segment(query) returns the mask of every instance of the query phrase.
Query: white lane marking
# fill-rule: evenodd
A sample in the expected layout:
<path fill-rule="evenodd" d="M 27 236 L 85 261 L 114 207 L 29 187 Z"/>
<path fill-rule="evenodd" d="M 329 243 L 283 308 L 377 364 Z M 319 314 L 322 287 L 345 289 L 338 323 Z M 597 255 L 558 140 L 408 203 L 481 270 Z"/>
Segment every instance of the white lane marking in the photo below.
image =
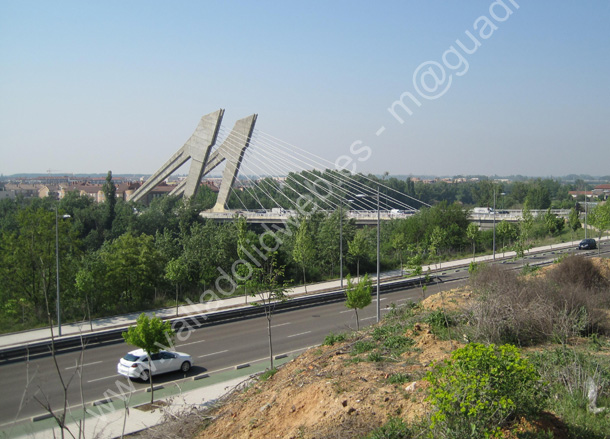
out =
<path fill-rule="evenodd" d="M 376 318 L 376 316 L 371 316 L 373 317 L 369 317 L 360 319 L 362 321 L 368 320 Z"/>
<path fill-rule="evenodd" d="M 82 367 L 88 366 L 101 363 L 104 361 L 95 361 L 97 362 L 87 363 L 82 365 Z M 74 369 L 78 367 L 78 365 L 74 365 L 76 366 L 70 366 L 65 368 L 65 370 Z"/>
<path fill-rule="evenodd" d="M 205 340 L 199 340 L 201 341 L 196 341 L 188 343 L 180 344 L 181 345 L 176 345 L 176 347 L 181 347 L 194 344 L 205 342 Z"/>
<path fill-rule="evenodd" d="M 353 312 L 351 311 L 353 310 L 347 310 L 345 311 L 341 311 L 340 314 L 343 313 Z"/>
<path fill-rule="evenodd" d="M 302 335 L 308 334 L 312 332 L 313 331 L 308 331 L 304 332 L 288 336 L 286 337 L 289 338 L 290 338 Z"/>
<path fill-rule="evenodd" d="M 280 324 L 274 325 L 272 325 L 271 328 L 274 328 L 283 326 L 287 325 L 292 324 L 292 322 L 289 322 Z"/>
<path fill-rule="evenodd" d="M 110 378 L 123 377 L 122 375 L 115 374 L 115 375 L 99 378 L 91 380 L 86 381 L 89 383 L 90 383 L 103 380 L 110 379 Z"/>
<path fill-rule="evenodd" d="M 212 353 L 206 354 L 199 356 L 197 357 L 199 358 L 201 358 L 205 357 L 219 354 L 228 352 L 228 350 L 222 350 L 224 351 L 220 351 Z"/>

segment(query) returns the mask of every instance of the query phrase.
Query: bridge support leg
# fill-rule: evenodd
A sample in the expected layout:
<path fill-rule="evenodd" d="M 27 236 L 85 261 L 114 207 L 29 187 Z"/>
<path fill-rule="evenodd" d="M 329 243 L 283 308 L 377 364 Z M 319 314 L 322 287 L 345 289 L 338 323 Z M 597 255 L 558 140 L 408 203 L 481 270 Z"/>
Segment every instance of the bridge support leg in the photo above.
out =
<path fill-rule="evenodd" d="M 162 181 L 166 179 L 189 159 L 192 159 L 190 171 L 184 187 L 184 197 L 190 197 L 195 194 L 209 156 L 211 148 L 215 144 L 218 133 L 224 112 L 223 108 L 217 111 L 209 114 L 202 117 L 195 131 L 183 146 L 132 195 L 130 201 L 140 201 L 156 186 Z"/>
<path fill-rule="evenodd" d="M 254 114 L 250 116 L 239 120 L 235 124 L 234 128 L 217 151 L 220 156 L 226 160 L 226 165 L 224 170 L 217 201 L 211 212 L 222 212 L 226 211 L 228 198 L 233 185 L 237 177 L 242 160 L 246 149 L 249 145 L 256 120 L 258 115 Z"/>

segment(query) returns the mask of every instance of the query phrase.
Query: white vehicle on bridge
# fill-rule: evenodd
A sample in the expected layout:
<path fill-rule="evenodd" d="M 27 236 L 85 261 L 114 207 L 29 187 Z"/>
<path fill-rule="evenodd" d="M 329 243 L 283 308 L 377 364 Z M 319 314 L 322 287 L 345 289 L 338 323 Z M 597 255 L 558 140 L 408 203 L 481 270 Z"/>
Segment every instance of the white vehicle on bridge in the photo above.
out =
<path fill-rule="evenodd" d="M 131 378 L 138 378 L 144 381 L 148 381 L 151 375 L 156 375 L 180 370 L 185 373 L 190 370 L 192 363 L 192 357 L 185 353 L 165 351 L 163 350 L 158 353 L 150 355 L 150 367 L 147 353 L 142 349 L 138 349 L 130 352 L 121 359 L 117 365 L 117 372 L 121 375 Z"/>
<path fill-rule="evenodd" d="M 493 213 L 493 209 L 488 207 L 477 207 L 473 208 L 473 213 L 476 214 L 489 214 Z"/>

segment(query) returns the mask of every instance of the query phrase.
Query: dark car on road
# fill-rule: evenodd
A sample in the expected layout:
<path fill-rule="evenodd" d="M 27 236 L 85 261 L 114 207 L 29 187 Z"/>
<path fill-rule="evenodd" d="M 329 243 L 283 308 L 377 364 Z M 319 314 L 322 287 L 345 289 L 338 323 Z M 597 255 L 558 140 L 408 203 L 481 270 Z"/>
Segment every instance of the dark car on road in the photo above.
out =
<path fill-rule="evenodd" d="M 595 249 L 597 248 L 595 239 L 583 239 L 579 244 L 578 248 L 582 250 L 586 250 Z"/>

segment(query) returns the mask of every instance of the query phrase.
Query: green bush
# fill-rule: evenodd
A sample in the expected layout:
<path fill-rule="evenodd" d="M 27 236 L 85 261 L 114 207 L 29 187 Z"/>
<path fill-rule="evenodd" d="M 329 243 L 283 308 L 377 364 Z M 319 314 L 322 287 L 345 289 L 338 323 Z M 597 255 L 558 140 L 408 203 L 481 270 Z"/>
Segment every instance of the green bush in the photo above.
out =
<path fill-rule="evenodd" d="M 330 346 L 334 345 L 335 343 L 339 343 L 345 341 L 347 335 L 343 334 L 335 334 L 331 332 L 325 338 L 323 345 Z"/>
<path fill-rule="evenodd" d="M 450 359 L 435 365 L 425 378 L 431 383 L 428 399 L 434 407 L 430 425 L 432 437 L 463 438 L 497 437 L 501 426 L 518 415 L 536 413 L 541 409 L 542 397 L 542 382 L 533 365 L 526 359 L 521 357 L 518 349 L 511 345 L 495 346 L 472 343 L 454 351 Z"/>
<path fill-rule="evenodd" d="M 388 383 L 393 384 L 403 384 L 411 380 L 411 376 L 409 374 L 403 373 L 398 372 L 389 376 L 387 379 Z"/>
<path fill-rule="evenodd" d="M 425 318 L 425 322 L 429 324 L 432 328 L 446 328 L 453 324 L 453 319 L 448 315 L 444 312 L 440 310 L 434 310 Z"/>
<path fill-rule="evenodd" d="M 384 342 L 384 346 L 389 349 L 395 350 L 400 350 L 404 348 L 409 347 L 414 345 L 414 341 L 410 338 L 400 335 L 391 335 L 386 338 Z"/>
<path fill-rule="evenodd" d="M 384 425 L 375 429 L 366 436 L 366 439 L 409 439 L 415 436 L 409 427 L 401 418 L 393 417 L 388 420 Z"/>
<path fill-rule="evenodd" d="M 278 371 L 278 369 L 274 368 L 272 369 L 266 370 L 265 372 L 260 375 L 259 379 L 264 382 L 265 381 L 266 381 L 275 375 Z"/>
<path fill-rule="evenodd" d="M 352 354 L 356 355 L 359 354 L 367 352 L 373 349 L 375 349 L 376 345 L 374 342 L 370 341 L 364 341 L 362 340 L 355 343 L 352 349 Z"/>
<path fill-rule="evenodd" d="M 381 354 L 377 352 L 372 352 L 368 355 L 367 359 L 368 361 L 373 362 L 382 362 L 383 360 L 383 358 Z"/>
<path fill-rule="evenodd" d="M 379 341 L 385 340 L 389 337 L 399 333 L 403 332 L 403 326 L 399 324 L 387 324 L 375 327 L 372 332 L 372 336 L 374 340 Z"/>

